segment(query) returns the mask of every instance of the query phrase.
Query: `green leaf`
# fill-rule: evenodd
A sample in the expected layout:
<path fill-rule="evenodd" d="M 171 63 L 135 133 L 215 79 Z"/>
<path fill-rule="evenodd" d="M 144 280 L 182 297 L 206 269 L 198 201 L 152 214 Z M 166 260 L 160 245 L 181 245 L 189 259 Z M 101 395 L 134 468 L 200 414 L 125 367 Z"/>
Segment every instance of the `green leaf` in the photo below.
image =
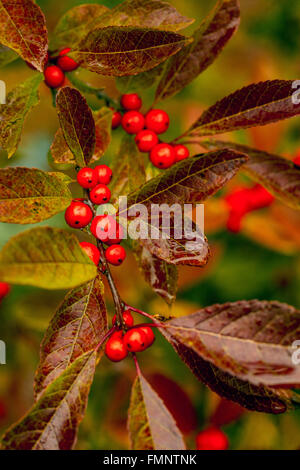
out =
<path fill-rule="evenodd" d="M 38 401 L 28 413 L 28 414 L 9 430 L 5 434 L 2 439 L 2 450 L 68 450 L 73 448 L 76 442 L 76 437 L 79 425 L 84 415 L 87 403 L 89 391 L 93 380 L 97 359 L 97 353 L 89 351 L 78 358 L 52 383 L 48 387 Z"/>
<path fill-rule="evenodd" d="M 18 55 L 13 51 L 7 47 L 1 44 L 0 45 L 0 67 L 3 67 L 10 63 L 18 58 Z"/>
<path fill-rule="evenodd" d="M 83 67 L 103 75 L 121 76 L 128 75 L 134 75 L 151 69 L 163 62 L 169 57 L 179 51 L 188 41 L 185 37 L 176 33 L 149 28 L 109 26 L 105 28 L 98 28 L 90 32 L 72 53 L 71 56 Z"/>
<path fill-rule="evenodd" d="M 72 200 L 72 195 L 68 187 L 72 180 L 66 176 L 62 179 L 61 174 L 45 172 L 41 170 L 32 168 L 15 167 L 0 169 L 0 222 L 24 224 L 30 224 L 39 222 L 45 220 L 62 211 L 68 207 Z"/>
<path fill-rule="evenodd" d="M 58 92 L 56 100 L 58 115 L 60 123 L 66 142 L 74 156 L 78 166 L 82 167 L 86 166 L 91 159 L 94 153 L 96 137 L 95 134 L 95 122 L 91 111 L 85 99 L 78 90 L 70 87 L 63 87 Z"/>
<path fill-rule="evenodd" d="M 163 75 L 158 85 L 155 100 L 156 102 L 174 95 L 184 88 L 209 66 L 214 61 L 235 32 L 239 25 L 240 19 L 240 12 L 238 0 L 220 0 L 210 14 L 192 36 L 194 40 L 191 44 L 184 48 L 167 62 Z"/>
<path fill-rule="evenodd" d="M 293 86 L 294 80 L 272 80 L 249 85 L 233 93 L 222 99 L 206 110 L 184 135 L 192 137 L 197 136 L 206 136 L 252 127 L 264 125 L 281 120 L 293 117 L 300 114 L 300 104 L 294 104 L 292 96 L 295 92 Z"/>
<path fill-rule="evenodd" d="M 2 281 L 14 284 L 31 285 L 47 289 L 63 289 L 72 288 L 94 278 L 97 273 L 96 267 L 81 248 L 76 237 L 71 233 L 61 229 L 45 227 L 28 230 L 12 238 L 3 248 L 0 253 L 0 277 Z"/>
<path fill-rule="evenodd" d="M 34 1 L 30 0 L 0 0 L 0 43 L 7 46 L 19 54 L 23 59 L 31 64 L 42 73 L 45 64 L 48 48 L 48 38 L 45 18 L 40 8 Z"/>
<path fill-rule="evenodd" d="M 47 330 L 41 345 L 40 362 L 35 377 L 35 395 L 38 399 L 47 386 L 55 380 L 62 373 L 80 356 L 90 351 L 94 351 L 103 338 L 107 330 L 107 315 L 103 295 L 104 290 L 102 281 L 98 276 L 95 279 L 74 289 L 69 292 L 53 317 Z"/>
<path fill-rule="evenodd" d="M 53 33 L 53 38 L 51 42 L 52 47 L 55 48 L 65 47 L 68 45 L 72 45 L 72 47 L 79 43 L 82 39 L 92 28 L 96 18 L 98 22 L 100 16 L 104 14 L 109 9 L 103 5 L 95 4 L 84 4 L 75 7 L 67 11 L 60 19 Z"/>
<path fill-rule="evenodd" d="M 18 86 L 9 93 L 5 104 L 0 105 L 0 145 L 8 154 L 8 158 L 12 157 L 16 151 L 21 138 L 21 134 L 25 119 L 32 108 L 37 105 L 39 101 L 38 88 L 43 78 L 43 74 L 38 74 L 26 80 L 23 84 Z"/>
<path fill-rule="evenodd" d="M 139 374 L 134 382 L 132 390 L 128 419 L 128 427 L 132 450 L 185 450 L 185 445 L 181 434 L 176 424 L 174 419 L 160 398 L 141 374 Z"/>

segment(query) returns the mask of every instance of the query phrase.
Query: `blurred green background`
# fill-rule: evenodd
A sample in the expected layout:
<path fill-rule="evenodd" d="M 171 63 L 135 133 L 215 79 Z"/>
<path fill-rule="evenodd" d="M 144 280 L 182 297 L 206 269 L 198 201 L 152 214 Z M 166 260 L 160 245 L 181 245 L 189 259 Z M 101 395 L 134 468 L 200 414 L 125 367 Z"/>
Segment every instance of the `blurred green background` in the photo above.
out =
<path fill-rule="evenodd" d="M 206 232 L 213 250 L 213 256 L 206 269 L 180 268 L 178 299 L 171 312 L 148 288 L 142 278 L 134 274 L 137 269 L 133 256 L 129 256 L 123 266 L 114 271 L 121 294 L 127 302 L 152 313 L 163 312 L 178 316 L 187 314 L 209 304 L 243 299 L 280 300 L 300 308 L 300 266 L 299 259 L 300 237 L 300 219 L 298 214 L 276 202 L 272 207 L 247 216 L 240 234 L 231 234 L 226 229 L 226 209 L 222 197 L 218 195 L 206 205 Z M 162 107 L 170 113 L 171 125 L 167 137 L 175 137 L 200 115 L 202 110 L 227 94 L 249 83 L 278 78 L 295 79 L 300 76 L 300 3 L 296 0 L 241 0 L 242 19 L 240 29 L 214 64 L 180 94 L 163 103 Z M 175 417 L 186 438 L 189 448 L 195 448 L 195 435 L 212 420 L 223 425 L 230 439 L 230 449 L 300 449 L 300 413 L 296 411 L 277 416 L 245 412 L 221 400 L 197 381 L 162 338 L 157 336 L 155 347 L 143 354 L 140 359 L 142 369 L 171 410 L 175 411 Z M 32 383 L 39 356 L 39 344 L 50 318 L 66 293 L 62 291 L 44 291 L 28 287 L 14 286 L 11 293 L 0 305 L 0 338 L 7 343 L 7 365 L 0 366 L 0 432 L 22 416 L 33 402 Z M 134 378 L 134 367 L 130 360 L 116 365 L 108 362 L 105 358 L 100 363 L 92 389 L 86 417 L 81 425 L 77 449 L 127 449 L 126 416 L 131 383 Z M 51 92 L 43 85 L 41 89 L 41 102 L 30 115 L 25 125 L 21 144 L 15 156 L 8 162 L 4 152 L 0 153 L 0 166 L 27 166 L 50 170 L 47 154 L 58 126 L 56 114 L 51 105 Z M 300 120 L 298 118 L 273 125 L 235 133 L 229 138 L 293 158 L 300 149 Z M 192 31 L 216 2 L 209 0 L 171 0 L 172 4 L 188 17 L 194 17 L 197 21 L 186 32 Z M 75 0 L 42 0 L 37 2 L 45 12 L 50 33 L 61 15 L 70 8 L 83 2 Z M 19 59 L 0 71 L 0 79 L 6 82 L 8 91 L 34 73 Z M 117 98 L 118 92 L 113 81 L 81 71 L 81 77 L 100 87 L 105 86 L 108 93 Z M 29 227 L 16 225 L 0 224 L 0 248 L 13 236 Z M 118 148 L 123 130 L 114 132 L 114 140 L 103 161 L 108 163 Z M 61 214 L 41 224 L 65 227 L 64 218 Z M 248 181 L 240 176 L 230 183 L 231 188 Z M 154 90 L 148 90 L 142 98 L 149 104 Z M 100 2 L 111 8 L 121 2 L 105 0 Z M 108 296 L 108 305 L 111 313 L 113 308 Z"/>

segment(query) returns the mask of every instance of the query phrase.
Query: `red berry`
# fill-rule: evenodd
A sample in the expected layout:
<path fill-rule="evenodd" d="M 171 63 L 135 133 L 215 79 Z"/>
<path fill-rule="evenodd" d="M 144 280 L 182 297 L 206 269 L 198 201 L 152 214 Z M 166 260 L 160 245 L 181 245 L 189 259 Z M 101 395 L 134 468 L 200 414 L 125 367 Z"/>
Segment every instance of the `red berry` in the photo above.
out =
<path fill-rule="evenodd" d="M 249 199 L 249 193 L 250 189 L 248 188 L 237 188 L 234 190 L 225 197 L 225 200 L 228 205 L 232 211 L 233 211 L 241 216 L 245 214 L 250 210 Z"/>
<path fill-rule="evenodd" d="M 112 129 L 115 129 L 119 127 L 121 123 L 122 119 L 122 115 L 120 111 L 117 111 L 113 110 L 114 112 L 112 116 Z"/>
<path fill-rule="evenodd" d="M 81 242 L 80 245 L 87 255 L 93 262 L 96 266 L 98 266 L 100 259 L 100 253 L 98 249 L 94 244 L 87 242 Z"/>
<path fill-rule="evenodd" d="M 199 433 L 196 438 L 196 444 L 198 450 L 226 450 L 229 444 L 227 436 L 218 428 L 213 427 L 205 430 Z"/>
<path fill-rule="evenodd" d="M 165 111 L 157 109 L 153 109 L 155 110 L 150 110 L 147 114 L 145 118 L 145 124 L 146 128 L 151 130 L 155 132 L 156 134 L 160 134 L 165 132 L 169 129 L 170 120 L 168 115 Z"/>
<path fill-rule="evenodd" d="M 153 131 L 147 129 L 141 131 L 136 135 L 135 140 L 136 143 L 138 147 L 141 152 L 147 152 L 151 151 L 151 149 L 159 143 L 159 140 L 157 136 Z"/>
<path fill-rule="evenodd" d="M 241 230 L 241 226 L 243 215 L 240 213 L 233 210 L 231 212 L 230 210 L 229 216 L 227 222 L 227 228 L 230 232 L 237 233 Z"/>
<path fill-rule="evenodd" d="M 123 115 L 122 120 L 122 126 L 125 131 L 129 134 L 136 134 L 141 131 L 144 127 L 145 123 L 145 119 L 143 115 L 140 112 L 136 111 L 129 111 Z"/>
<path fill-rule="evenodd" d="M 270 206 L 274 201 L 274 196 L 270 193 L 262 186 L 258 184 L 249 190 L 249 197 L 248 195 L 249 202 L 249 206 L 250 210 L 255 210 L 264 208 Z"/>
<path fill-rule="evenodd" d="M 95 217 L 92 222 L 90 228 L 92 234 L 98 239 L 105 243 L 112 239 L 116 238 L 118 232 L 117 228 L 118 224 L 115 218 L 109 215 L 101 215 Z"/>
<path fill-rule="evenodd" d="M 124 248 L 120 245 L 111 245 L 106 249 L 105 254 L 107 261 L 111 264 L 115 266 L 118 266 L 122 264 L 126 257 L 126 252 Z"/>
<path fill-rule="evenodd" d="M 143 331 L 146 337 L 146 344 L 145 349 L 149 347 L 153 344 L 155 340 L 155 336 L 151 327 L 149 326 L 141 326 L 140 325 L 139 330 Z"/>
<path fill-rule="evenodd" d="M 97 174 L 93 169 L 86 167 L 81 169 L 80 169 L 77 175 L 77 181 L 80 185 L 81 186 L 86 189 L 94 188 L 97 184 L 98 180 L 97 178 Z"/>
<path fill-rule="evenodd" d="M 105 353 L 108 358 L 113 362 L 117 362 L 121 361 L 127 357 L 128 353 L 127 349 L 124 342 L 122 335 L 122 331 L 116 331 L 116 332 L 112 334 L 112 335 L 107 342 L 105 346 Z"/>
<path fill-rule="evenodd" d="M 297 155 L 294 159 L 293 162 L 296 166 L 300 166 L 300 153 L 299 151 Z"/>
<path fill-rule="evenodd" d="M 121 98 L 121 104 L 124 109 L 129 110 L 138 110 L 140 109 L 142 105 L 142 101 L 138 94 L 134 93 L 130 93 L 132 94 L 124 94 Z"/>
<path fill-rule="evenodd" d="M 65 76 L 63 72 L 60 68 L 55 65 L 51 65 L 45 69 L 44 74 L 46 84 L 51 88 L 57 88 L 64 84 Z"/>
<path fill-rule="evenodd" d="M 115 228 L 115 233 L 112 233 L 112 229 L 111 232 L 109 235 L 109 239 L 105 242 L 107 245 L 113 245 L 120 244 L 124 237 L 124 232 L 122 226 L 118 223 L 116 222 Z"/>
<path fill-rule="evenodd" d="M 124 311 L 122 315 L 125 326 L 130 328 L 131 327 L 134 325 L 134 320 L 130 312 L 131 311 Z M 116 321 L 116 315 L 114 315 L 112 321 L 112 325 L 115 325 Z"/>
<path fill-rule="evenodd" d="M 96 187 L 91 190 L 90 195 L 90 200 L 95 204 L 103 204 L 109 202 L 111 196 L 111 192 L 107 186 L 103 184 L 98 184 Z"/>
<path fill-rule="evenodd" d="M 68 72 L 72 71 L 78 68 L 79 64 L 73 59 L 67 56 L 67 54 L 72 50 L 69 48 L 64 48 L 59 54 L 58 61 L 57 59 L 57 64 L 63 71 Z"/>
<path fill-rule="evenodd" d="M 106 185 L 110 183 L 112 176 L 112 171 L 108 166 L 103 164 L 104 165 L 99 165 L 95 167 L 94 172 L 96 173 L 97 177 L 97 182 Z"/>
<path fill-rule="evenodd" d="M 8 283 L 4 282 L 0 282 L 0 300 L 4 298 L 4 297 L 8 295 L 11 289 L 10 285 Z"/>
<path fill-rule="evenodd" d="M 175 156 L 175 162 L 178 162 L 185 159 L 189 157 L 190 153 L 187 147 L 183 145 L 180 144 L 173 147 L 174 148 Z"/>
<path fill-rule="evenodd" d="M 152 164 L 158 168 L 164 169 L 168 168 L 174 164 L 175 162 L 175 155 L 174 150 L 172 146 L 166 143 L 161 143 L 157 145 L 151 150 L 150 157 Z"/>
<path fill-rule="evenodd" d="M 126 332 L 126 333 L 123 340 L 126 347 L 129 351 L 134 352 L 139 352 L 143 351 L 146 347 L 147 342 L 147 338 L 144 332 L 139 328 L 133 328 Z"/>
<path fill-rule="evenodd" d="M 82 228 L 88 225 L 91 221 L 93 217 L 93 213 L 91 209 L 88 205 L 78 201 L 72 203 L 67 209 L 65 213 L 65 219 L 68 225 L 74 228 Z"/>

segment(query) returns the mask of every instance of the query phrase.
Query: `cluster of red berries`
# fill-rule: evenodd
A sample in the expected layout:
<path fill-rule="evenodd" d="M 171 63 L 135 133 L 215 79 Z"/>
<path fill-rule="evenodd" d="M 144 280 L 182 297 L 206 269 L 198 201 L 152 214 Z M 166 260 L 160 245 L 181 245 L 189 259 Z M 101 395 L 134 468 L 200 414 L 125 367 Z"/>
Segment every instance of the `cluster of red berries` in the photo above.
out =
<path fill-rule="evenodd" d="M 134 326 L 134 320 L 129 310 L 123 312 L 123 318 L 124 326 L 127 330 L 124 335 L 123 330 L 116 330 L 110 337 L 106 343 L 105 348 L 105 354 L 112 362 L 119 362 L 126 358 L 129 352 L 142 352 L 151 346 L 155 340 L 155 336 L 151 327 L 147 325 L 140 325 Z M 112 321 L 114 326 L 116 323 L 116 314 Z"/>
<path fill-rule="evenodd" d="M 223 431 L 216 427 L 210 427 L 197 434 L 196 441 L 197 450 L 227 450 L 229 445 L 227 435 Z"/>
<path fill-rule="evenodd" d="M 88 202 L 83 199 L 75 199 L 66 210 L 65 217 L 67 224 L 73 228 L 81 229 L 89 225 L 91 233 L 99 240 L 108 246 L 105 251 L 106 260 L 113 265 L 118 266 L 126 259 L 126 251 L 120 244 L 123 238 L 124 233 L 122 228 L 114 216 L 105 214 L 94 217 L 93 211 Z M 112 170 L 106 165 L 97 165 L 94 169 L 86 167 L 79 170 L 77 176 L 77 181 L 88 193 L 90 203 L 98 205 L 104 204 L 109 202 L 111 195 L 110 189 L 107 186 L 111 180 L 112 176 Z M 98 249 L 93 243 L 83 242 L 80 245 L 93 262 L 98 266 L 100 259 L 100 253 Z"/>
<path fill-rule="evenodd" d="M 227 227 L 229 231 L 236 233 L 240 231 L 243 217 L 249 212 L 268 207 L 273 203 L 274 199 L 273 195 L 268 192 L 265 188 L 258 184 L 250 188 L 238 188 L 226 196 L 225 200 L 229 208 L 229 217 L 227 223 Z"/>
<path fill-rule="evenodd" d="M 0 301 L 10 293 L 11 288 L 9 284 L 5 282 L 0 282 Z"/>
<path fill-rule="evenodd" d="M 159 135 L 167 131 L 169 127 L 170 121 L 169 115 L 163 110 L 159 109 L 152 109 L 144 116 L 140 111 L 142 104 L 142 100 L 136 93 L 126 94 L 121 97 L 121 105 L 124 111 L 124 115 L 119 111 L 115 111 L 113 115 L 112 128 L 115 129 L 121 125 L 128 134 L 136 135 L 135 140 L 138 147 L 139 151 L 149 153 L 150 159 L 153 165 L 161 169 L 165 169 L 170 167 L 175 163 L 189 157 L 189 151 L 187 147 L 183 145 L 172 145 L 159 141 Z"/>
<path fill-rule="evenodd" d="M 71 48 L 65 48 L 59 52 L 58 56 L 54 56 L 52 57 L 48 54 L 47 64 L 44 73 L 45 81 L 47 85 L 51 88 L 59 88 L 64 84 L 65 80 L 65 72 L 69 72 L 73 71 L 77 69 L 79 65 L 72 58 L 67 55 L 71 50 Z"/>

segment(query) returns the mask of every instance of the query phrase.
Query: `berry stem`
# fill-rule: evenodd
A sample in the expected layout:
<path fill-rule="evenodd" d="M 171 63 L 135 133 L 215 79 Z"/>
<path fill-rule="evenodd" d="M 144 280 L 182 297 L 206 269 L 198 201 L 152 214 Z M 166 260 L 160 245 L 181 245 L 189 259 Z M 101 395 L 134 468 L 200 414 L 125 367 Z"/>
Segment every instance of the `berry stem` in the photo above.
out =
<path fill-rule="evenodd" d="M 141 372 L 137 359 L 136 354 L 134 353 L 132 353 L 132 355 L 135 365 L 137 373 L 137 374 L 140 378 L 141 374 L 142 376 Z"/>
<path fill-rule="evenodd" d="M 132 307 L 127 304 L 125 304 L 125 308 L 137 313 L 152 320 L 153 321 L 153 325 L 161 327 L 160 326 L 163 324 L 156 320 L 154 316 L 147 313 L 141 310 L 134 307 Z M 164 317 L 160 317 L 163 319 L 162 321 L 166 319 Z"/>

